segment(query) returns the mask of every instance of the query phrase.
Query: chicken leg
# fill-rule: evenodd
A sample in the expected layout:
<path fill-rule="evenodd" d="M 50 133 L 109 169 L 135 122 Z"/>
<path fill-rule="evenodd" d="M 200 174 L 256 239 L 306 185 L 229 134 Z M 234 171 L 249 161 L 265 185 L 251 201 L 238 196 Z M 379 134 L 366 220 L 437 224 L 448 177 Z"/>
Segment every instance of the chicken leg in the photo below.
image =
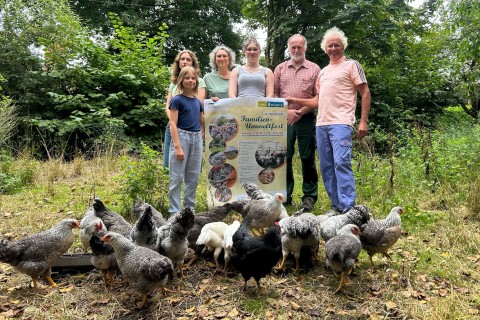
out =
<path fill-rule="evenodd" d="M 342 270 L 340 277 L 340 282 L 339 286 L 335 292 L 333 293 L 335 294 L 339 292 L 344 288 L 345 284 L 345 274 Z"/>
<path fill-rule="evenodd" d="M 53 280 L 50 275 L 45 275 L 45 277 L 51 286 L 52 287 L 57 287 L 57 285 Z"/>
<path fill-rule="evenodd" d="M 285 264 L 286 258 L 288 256 L 284 256 L 282 257 L 282 261 L 280 265 L 281 266 L 275 267 L 275 270 L 285 270 L 286 268 Z"/>

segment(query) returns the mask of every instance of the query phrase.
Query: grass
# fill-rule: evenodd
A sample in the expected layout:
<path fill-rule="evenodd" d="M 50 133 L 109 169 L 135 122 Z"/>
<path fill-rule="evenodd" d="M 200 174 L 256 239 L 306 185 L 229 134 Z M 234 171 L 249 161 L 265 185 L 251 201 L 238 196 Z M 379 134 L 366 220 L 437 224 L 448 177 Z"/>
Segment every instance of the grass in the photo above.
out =
<path fill-rule="evenodd" d="M 339 279 L 324 264 L 323 244 L 319 251 L 320 264 L 307 272 L 296 275 L 293 271 L 293 259 L 288 261 L 289 271 L 283 274 L 275 274 L 262 280 L 263 291 L 258 293 L 252 280 L 248 284 L 247 292 L 243 292 L 243 280 L 240 276 L 213 274 L 214 266 L 211 261 L 200 260 L 186 271 L 186 278 L 183 282 L 175 279 L 166 286 L 174 291 L 165 296 L 157 292 L 146 310 L 134 310 L 141 297 L 123 284 L 107 289 L 103 285 L 101 275 L 96 271 L 74 274 L 55 274 L 55 279 L 62 285 L 57 289 L 44 288 L 37 291 L 26 287 L 30 278 L 14 271 L 10 266 L 0 263 L 0 318 L 41 319 L 310 319 L 476 319 L 480 318 L 480 245 L 479 226 L 480 181 L 477 174 L 480 164 L 476 159 L 480 153 L 480 129 L 463 118 L 455 118 L 450 127 L 448 121 L 441 122 L 446 127 L 432 134 L 430 158 L 430 173 L 426 176 L 424 159 L 415 136 L 408 138 L 409 143 L 394 154 L 394 187 L 390 185 L 391 161 L 372 154 L 356 153 L 354 162 L 358 188 L 358 202 L 369 205 L 377 217 L 384 217 L 393 206 L 400 205 L 407 209 L 402 221 L 404 234 L 392 250 L 392 262 L 380 256 L 374 256 L 376 272 L 371 271 L 368 255 L 362 251 L 354 273 L 349 277 L 352 282 L 342 294 L 334 295 Z M 16 163 L 24 169 L 34 168 L 30 185 L 11 194 L 0 194 L 0 238 L 16 239 L 50 227 L 66 216 L 81 218 L 94 194 L 100 196 L 113 211 L 123 210 L 118 177 L 122 166 L 120 158 L 109 156 L 101 156 L 89 160 L 78 158 L 68 164 L 57 159 L 46 162 L 23 159 Z M 320 182 L 319 199 L 315 212 L 319 214 L 328 210 L 330 204 Z M 203 174 L 198 193 L 198 202 L 206 202 L 206 180 Z M 297 209 L 301 196 L 298 184 L 294 194 L 295 204 L 287 208 L 291 213 Z M 69 251 L 81 252 L 81 244 L 77 240 Z M 299 159 L 295 159 L 294 168 L 300 168 Z M 453 109 L 451 117 L 460 117 Z M 297 169 L 296 181 L 302 180 Z"/>

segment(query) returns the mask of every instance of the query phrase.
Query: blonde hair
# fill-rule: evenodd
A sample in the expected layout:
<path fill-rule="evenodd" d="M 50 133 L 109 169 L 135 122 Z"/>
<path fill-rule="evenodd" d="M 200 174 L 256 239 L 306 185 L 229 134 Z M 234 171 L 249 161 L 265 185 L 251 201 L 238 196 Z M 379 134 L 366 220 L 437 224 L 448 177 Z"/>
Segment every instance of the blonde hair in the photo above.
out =
<path fill-rule="evenodd" d="M 254 37 L 249 37 L 248 39 L 244 41 L 242 47 L 244 51 L 246 50 L 249 44 L 254 43 L 259 49 L 261 52 L 261 46 L 257 39 Z"/>
<path fill-rule="evenodd" d="M 182 94 L 184 90 L 183 85 L 183 81 L 188 73 L 190 73 L 196 76 L 196 84 L 194 90 L 194 94 L 196 95 L 198 91 L 199 82 L 198 79 L 199 78 L 195 69 L 196 68 L 194 68 L 190 66 L 186 66 L 180 70 L 177 80 L 177 88 L 175 93 L 178 94 Z"/>
<path fill-rule="evenodd" d="M 174 62 L 172 65 L 172 74 L 170 80 L 173 84 L 177 84 L 178 80 L 179 74 L 181 70 L 179 63 L 181 55 L 185 53 L 189 54 L 192 60 L 192 67 L 194 68 L 195 72 L 197 75 L 197 77 L 201 77 L 201 72 L 199 62 L 197 57 L 195 53 L 189 50 L 181 50 L 183 51 L 179 52 L 175 58 Z"/>
<path fill-rule="evenodd" d="M 340 29 L 336 27 L 332 27 L 326 31 L 322 39 L 321 43 L 321 47 L 326 53 L 326 43 L 328 38 L 332 36 L 338 36 L 341 41 L 343 45 L 343 49 L 345 50 L 347 48 L 348 44 L 348 38 L 346 37 L 344 32 Z"/>

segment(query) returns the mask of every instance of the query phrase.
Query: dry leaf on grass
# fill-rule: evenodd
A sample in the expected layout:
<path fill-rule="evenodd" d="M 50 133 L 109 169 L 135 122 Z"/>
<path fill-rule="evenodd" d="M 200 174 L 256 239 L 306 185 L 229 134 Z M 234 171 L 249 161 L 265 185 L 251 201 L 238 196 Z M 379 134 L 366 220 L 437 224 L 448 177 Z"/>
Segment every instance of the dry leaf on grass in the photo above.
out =
<path fill-rule="evenodd" d="M 238 316 L 239 313 L 237 309 L 235 308 L 233 308 L 228 314 L 229 317 L 233 318 L 237 316 Z"/>
<path fill-rule="evenodd" d="M 385 303 L 385 305 L 388 311 L 389 310 L 396 309 L 397 307 L 396 303 L 393 302 L 393 301 L 389 301 Z"/>
<path fill-rule="evenodd" d="M 301 306 L 296 303 L 292 301 L 290 301 L 290 303 L 292 307 L 293 310 L 297 311 L 301 309 Z"/>

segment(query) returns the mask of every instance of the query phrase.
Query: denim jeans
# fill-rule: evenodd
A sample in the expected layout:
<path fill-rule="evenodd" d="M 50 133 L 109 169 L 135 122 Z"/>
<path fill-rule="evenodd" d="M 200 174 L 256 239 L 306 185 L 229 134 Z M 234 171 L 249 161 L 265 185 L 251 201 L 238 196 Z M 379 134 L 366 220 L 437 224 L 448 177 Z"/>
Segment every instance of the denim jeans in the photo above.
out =
<path fill-rule="evenodd" d="M 164 137 L 163 152 L 163 166 L 166 168 L 170 167 L 169 166 L 169 158 L 171 141 L 170 124 L 168 121 L 166 128 Z"/>
<path fill-rule="evenodd" d="M 169 208 L 169 214 L 172 215 L 182 210 L 180 203 L 182 182 L 184 182 L 184 198 L 183 203 L 184 207 L 190 207 L 193 211 L 195 208 L 196 190 L 198 183 L 201 170 L 201 166 L 203 149 L 203 143 L 201 131 L 197 132 L 192 132 L 178 129 L 180 144 L 185 155 L 185 160 L 177 160 L 175 156 L 175 150 L 172 142 L 170 145 L 170 175 L 169 198 L 170 207 Z"/>
<path fill-rule="evenodd" d="M 356 197 L 354 176 L 351 164 L 352 142 L 352 127 L 348 125 L 328 125 L 324 126 L 317 126 L 316 130 L 317 148 L 319 157 L 321 173 L 325 188 L 332 204 L 332 208 L 345 212 L 355 205 L 355 197 Z"/>
<path fill-rule="evenodd" d="M 294 178 L 292 161 L 295 151 L 295 141 L 298 141 L 298 150 L 302 165 L 302 193 L 303 191 L 302 202 L 305 197 L 311 197 L 316 201 L 318 197 L 318 177 L 315 159 L 315 117 L 313 113 L 305 114 L 297 123 L 287 127 L 287 203 L 291 203 L 292 199 L 292 195 L 294 188 Z"/>

